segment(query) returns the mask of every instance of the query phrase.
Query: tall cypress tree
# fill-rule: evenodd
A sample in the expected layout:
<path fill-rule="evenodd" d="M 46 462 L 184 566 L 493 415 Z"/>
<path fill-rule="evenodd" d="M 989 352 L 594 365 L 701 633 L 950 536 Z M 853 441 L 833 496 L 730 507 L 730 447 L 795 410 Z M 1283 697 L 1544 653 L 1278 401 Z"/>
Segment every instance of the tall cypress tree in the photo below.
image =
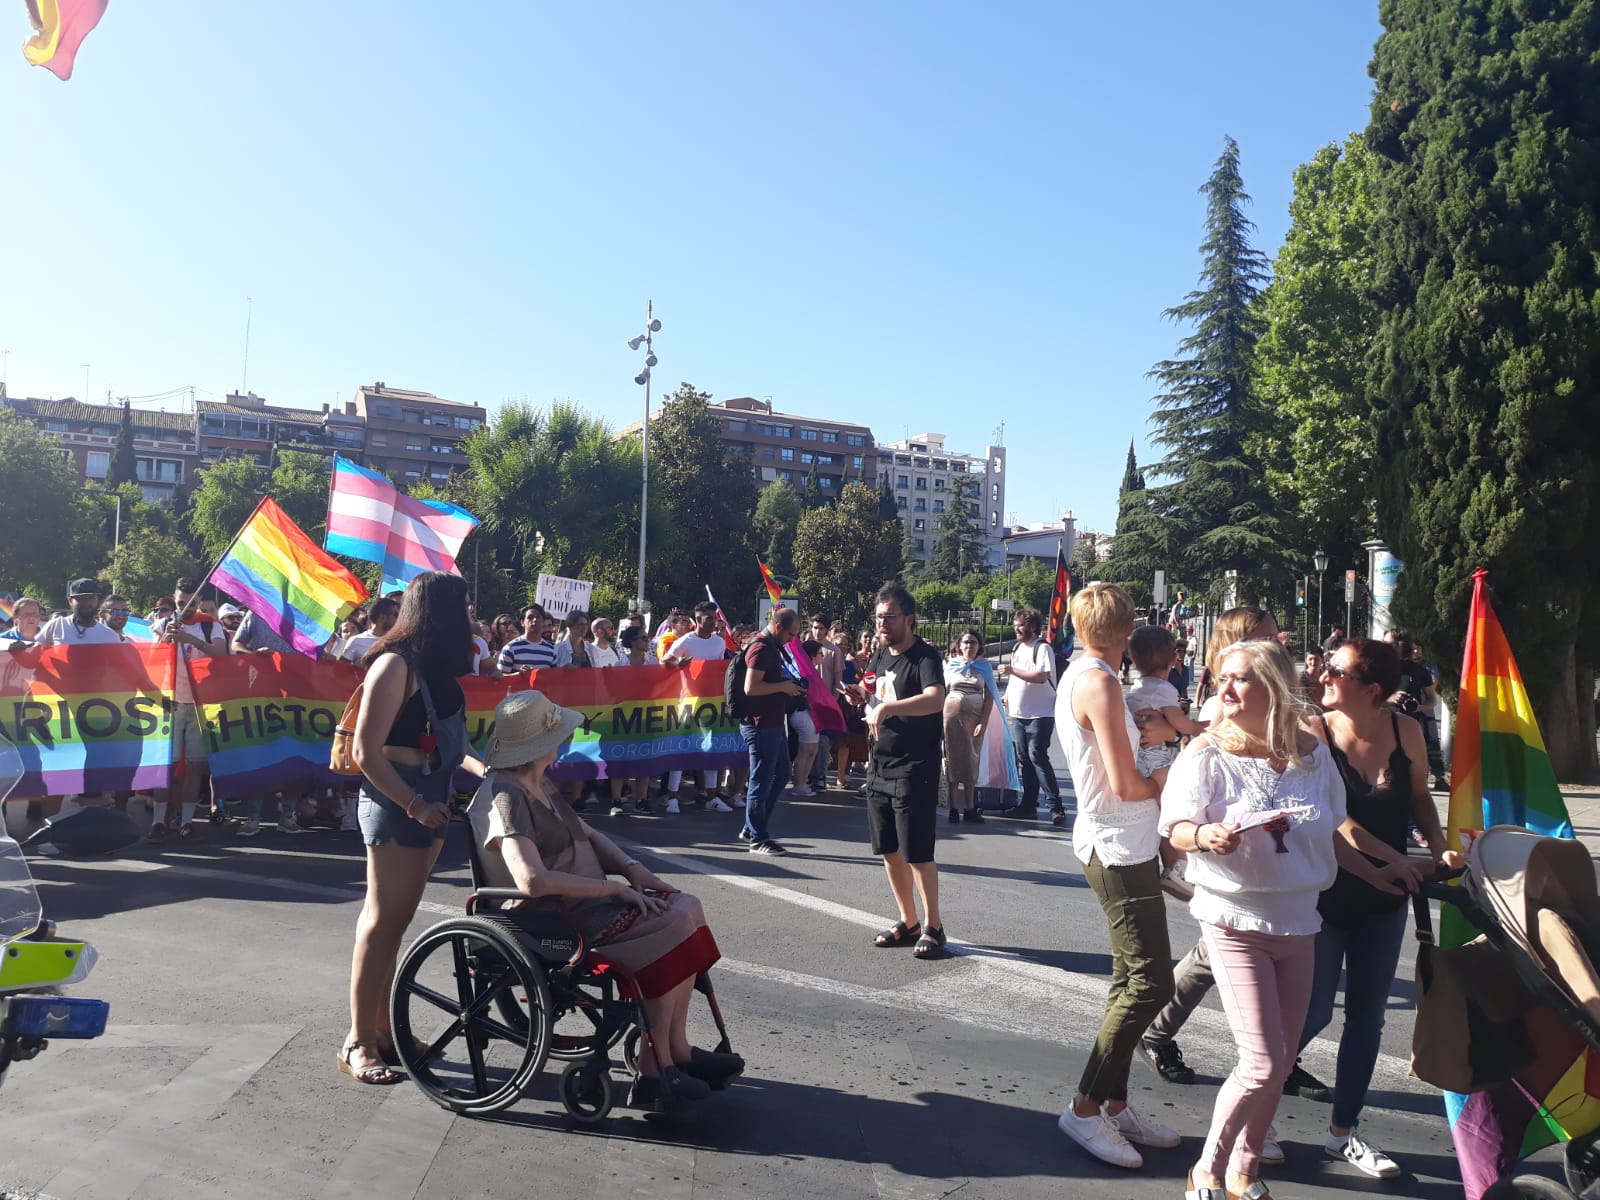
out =
<path fill-rule="evenodd" d="M 1199 286 L 1164 316 L 1193 327 L 1179 345 L 1179 358 L 1159 362 L 1149 373 L 1161 386 L 1152 420 L 1155 441 L 1167 454 L 1151 471 L 1169 482 L 1148 489 L 1148 501 L 1161 526 L 1160 547 L 1171 556 L 1169 579 L 1180 575 L 1203 590 L 1220 591 L 1223 573 L 1232 568 L 1254 591 L 1270 583 L 1285 584 L 1281 523 L 1259 462 L 1246 446 L 1262 417 L 1252 391 L 1251 360 L 1260 329 L 1254 304 L 1268 276 L 1267 258 L 1249 243 L 1254 224 L 1243 214 L 1250 197 L 1243 191 L 1237 144 L 1230 136 L 1208 182 L 1199 191 L 1208 198 Z"/>
<path fill-rule="evenodd" d="M 1130 439 L 1125 471 L 1119 491 L 1118 513 L 1112 545 L 1110 574 L 1143 603 L 1152 595 L 1154 571 L 1163 567 L 1163 555 L 1159 540 L 1160 528 L 1151 510 L 1145 477 L 1138 466 L 1134 444 Z"/>
<path fill-rule="evenodd" d="M 107 490 L 114 490 L 123 484 L 137 481 L 137 460 L 130 402 L 125 399 L 117 439 L 111 459 L 106 482 Z"/>
<path fill-rule="evenodd" d="M 1397 600 L 1400 618 L 1422 630 L 1438 663 L 1459 662 L 1474 567 L 1489 568 L 1496 608 L 1523 669 L 1556 771 L 1569 779 L 1595 766 L 1593 673 L 1600 660 L 1600 559 L 1595 540 L 1600 474 L 1600 307 L 1600 105 L 1600 12 L 1593 3 L 1481 0 L 1384 0 L 1372 72 L 1376 86 L 1367 141 L 1379 155 L 1374 234 L 1380 324 L 1371 356 L 1370 390 L 1376 403 L 1379 532 L 1406 563 Z"/>

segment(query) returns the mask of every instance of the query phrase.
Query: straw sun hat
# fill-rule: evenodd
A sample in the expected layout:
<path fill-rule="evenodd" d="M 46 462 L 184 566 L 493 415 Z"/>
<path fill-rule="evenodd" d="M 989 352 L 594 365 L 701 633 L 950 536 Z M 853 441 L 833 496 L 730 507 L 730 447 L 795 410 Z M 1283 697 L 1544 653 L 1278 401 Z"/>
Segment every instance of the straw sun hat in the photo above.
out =
<path fill-rule="evenodd" d="M 489 742 L 485 761 L 490 768 L 511 768 L 523 765 L 554 750 L 570 738 L 574 730 L 583 724 L 584 718 L 580 712 L 559 706 L 537 690 L 513 692 L 498 704 L 495 713 L 495 731 Z"/>

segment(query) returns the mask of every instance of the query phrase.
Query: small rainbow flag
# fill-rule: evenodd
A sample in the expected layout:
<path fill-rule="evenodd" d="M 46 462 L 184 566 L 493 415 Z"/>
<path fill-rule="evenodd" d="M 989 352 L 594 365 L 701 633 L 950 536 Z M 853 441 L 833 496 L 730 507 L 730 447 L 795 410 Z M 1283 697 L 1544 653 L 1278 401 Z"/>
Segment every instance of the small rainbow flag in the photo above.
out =
<path fill-rule="evenodd" d="M 768 567 L 758 556 L 758 563 L 762 576 L 764 584 L 774 606 L 780 605 L 782 598 L 781 588 Z"/>
<path fill-rule="evenodd" d="M 1504 632 L 1488 599 L 1487 570 L 1476 569 L 1462 671 L 1448 820 L 1452 844 L 1461 849 L 1460 830 L 1481 830 L 1500 823 L 1520 826 L 1545 836 L 1573 837 L 1573 831 L 1523 679 Z"/>
<path fill-rule="evenodd" d="M 209 577 L 211 583 L 247 606 L 300 652 L 315 659 L 341 622 L 369 594 L 361 581 L 311 540 L 270 497 L 264 496 Z"/>
<path fill-rule="evenodd" d="M 12 599 L 0 597 L 0 619 L 7 623 L 13 622 L 14 618 L 14 609 L 15 601 Z"/>
<path fill-rule="evenodd" d="M 77 50 L 82 41 L 97 25 L 106 11 L 108 0 L 25 0 L 29 19 L 36 33 L 24 43 L 24 54 L 28 62 L 48 69 L 63 81 L 70 79 Z"/>

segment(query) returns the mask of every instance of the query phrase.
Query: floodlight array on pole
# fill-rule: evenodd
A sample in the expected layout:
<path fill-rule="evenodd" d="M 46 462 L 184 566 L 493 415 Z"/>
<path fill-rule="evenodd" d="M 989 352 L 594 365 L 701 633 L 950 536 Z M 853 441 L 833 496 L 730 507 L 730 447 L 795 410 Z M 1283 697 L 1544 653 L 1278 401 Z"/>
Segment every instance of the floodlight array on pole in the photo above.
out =
<path fill-rule="evenodd" d="M 644 418 L 642 442 L 642 474 L 639 552 L 636 609 L 642 615 L 645 611 L 645 570 L 647 546 L 649 454 L 650 386 L 652 369 L 659 362 L 653 351 L 653 334 L 661 329 L 661 322 L 653 317 L 653 301 L 647 301 L 647 319 L 644 332 L 628 340 L 629 349 L 636 351 L 643 347 L 645 351 L 644 368 L 634 377 L 634 382 L 644 388 Z"/>

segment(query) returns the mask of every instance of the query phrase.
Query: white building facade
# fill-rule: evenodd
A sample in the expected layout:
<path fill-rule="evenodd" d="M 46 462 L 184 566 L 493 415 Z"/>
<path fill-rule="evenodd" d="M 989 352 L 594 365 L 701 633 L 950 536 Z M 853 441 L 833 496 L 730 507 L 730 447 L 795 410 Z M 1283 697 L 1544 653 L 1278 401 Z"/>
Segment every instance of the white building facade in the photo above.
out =
<path fill-rule="evenodd" d="M 946 434 L 924 433 L 895 442 L 879 442 L 878 467 L 880 476 L 887 476 L 907 532 L 908 557 L 925 566 L 931 554 L 938 525 L 955 498 L 964 494 L 985 542 L 987 567 L 998 569 L 1004 565 L 1006 451 L 1004 446 L 986 445 L 984 457 L 952 453 L 945 446 Z"/>

